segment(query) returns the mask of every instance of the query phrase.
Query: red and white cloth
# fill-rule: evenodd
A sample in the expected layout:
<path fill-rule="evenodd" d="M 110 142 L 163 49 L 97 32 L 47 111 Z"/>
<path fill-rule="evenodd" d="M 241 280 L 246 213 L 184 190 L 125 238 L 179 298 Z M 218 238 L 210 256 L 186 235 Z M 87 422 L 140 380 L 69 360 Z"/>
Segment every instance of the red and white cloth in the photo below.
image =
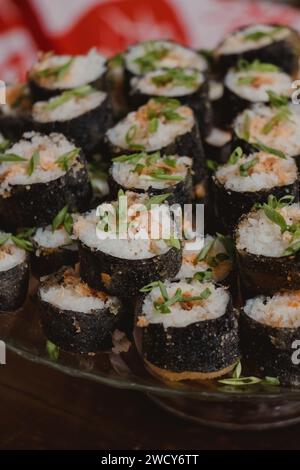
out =
<path fill-rule="evenodd" d="M 300 31 L 300 10 L 281 4 L 248 0 L 243 1 L 237 0 L 0 0 L 0 79 L 7 81 L 24 78 L 26 71 L 34 59 L 38 50 L 54 50 L 60 53 L 77 53 L 84 52 L 96 45 L 105 55 L 111 55 L 122 50 L 129 44 L 146 39 L 164 37 L 171 38 L 195 47 L 212 48 L 229 31 L 246 23 L 261 22 L 281 22 L 294 27 Z"/>

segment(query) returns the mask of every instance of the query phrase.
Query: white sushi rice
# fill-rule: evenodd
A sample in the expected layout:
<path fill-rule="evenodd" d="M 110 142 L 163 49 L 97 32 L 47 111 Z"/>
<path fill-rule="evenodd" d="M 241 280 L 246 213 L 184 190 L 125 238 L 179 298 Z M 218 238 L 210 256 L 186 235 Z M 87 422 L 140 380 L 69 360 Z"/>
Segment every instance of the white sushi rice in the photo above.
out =
<path fill-rule="evenodd" d="M 38 183 L 46 183 L 57 179 L 66 173 L 64 170 L 56 164 L 56 160 L 62 155 L 74 149 L 74 145 L 66 139 L 63 134 L 53 133 L 48 136 L 33 132 L 29 132 L 24 134 L 22 139 L 4 152 L 10 154 L 15 154 L 26 159 L 26 161 L 8 162 L 2 162 L 0 165 L 0 195 L 4 196 L 8 194 L 11 186 L 20 185 L 30 185 Z M 28 175 L 28 165 L 32 156 L 38 150 L 40 154 L 40 160 L 32 175 Z"/>
<path fill-rule="evenodd" d="M 0 272 L 7 271 L 17 266 L 22 263 L 26 260 L 26 251 L 16 246 L 10 239 L 4 243 L 0 248 Z M 0 238 L 3 238 L 6 234 L 0 231 Z"/>
<path fill-rule="evenodd" d="M 33 237 L 33 241 L 38 245 L 38 253 L 40 248 L 53 249 L 74 245 L 73 241 L 69 235 L 64 228 L 60 228 L 53 231 L 51 226 L 48 226 L 44 228 L 38 228 L 35 233 Z"/>
<path fill-rule="evenodd" d="M 225 145 L 231 141 L 232 136 L 231 132 L 220 129 L 215 127 L 205 139 L 207 143 L 208 144 L 212 146 L 219 147 L 221 147 Z"/>
<path fill-rule="evenodd" d="M 180 270 L 174 278 L 176 280 L 182 280 L 192 278 L 197 272 L 206 272 L 209 268 L 212 272 L 213 280 L 217 282 L 221 281 L 226 278 L 230 271 L 232 266 L 231 260 L 224 260 L 216 267 L 211 267 L 205 260 L 197 262 L 197 257 L 202 249 L 214 240 L 214 244 L 209 252 L 209 257 L 214 257 L 220 253 L 227 254 L 223 244 L 217 238 L 210 235 L 206 235 L 205 238 L 199 238 L 195 247 L 195 242 L 185 241 L 183 249 L 183 255 L 182 264 Z M 192 242 L 193 250 L 189 249 Z"/>
<path fill-rule="evenodd" d="M 115 126 L 107 131 L 106 135 L 109 141 L 114 145 L 123 149 L 129 150 L 131 148 L 130 144 L 125 140 L 129 130 L 134 126 L 136 126 L 136 134 L 132 143 L 142 145 L 145 151 L 150 152 L 158 150 L 172 143 L 177 137 L 185 134 L 191 131 L 195 123 L 193 111 L 188 106 L 179 106 L 175 111 L 183 118 L 179 120 L 170 120 L 168 121 L 162 118 L 159 119 L 157 130 L 155 133 L 150 133 L 148 129 L 149 122 L 141 113 L 141 108 L 137 111 L 131 112 Z"/>
<path fill-rule="evenodd" d="M 164 328 L 174 327 L 177 328 L 182 328 L 194 323 L 218 318 L 225 314 L 229 299 L 229 295 L 225 288 L 217 286 L 209 282 L 202 283 L 198 282 L 188 283 L 185 280 L 172 283 L 168 281 L 164 282 L 169 298 L 175 295 L 177 289 L 181 289 L 183 296 L 188 294 L 191 296 L 199 296 L 207 287 L 211 293 L 207 299 L 195 302 L 190 310 L 184 309 L 184 304 L 180 302 L 175 303 L 170 307 L 171 313 L 162 314 L 155 309 L 154 302 L 161 301 L 161 291 L 157 286 L 145 297 L 142 308 L 142 318 L 140 315 L 139 319 L 146 320 L 146 324 L 163 324 Z"/>
<path fill-rule="evenodd" d="M 225 86 L 236 95 L 251 102 L 269 102 L 268 91 L 271 90 L 278 95 L 289 96 L 292 91 L 291 85 L 292 81 L 289 75 L 283 72 L 274 72 L 250 71 L 245 72 L 241 71 L 238 72 L 233 69 L 230 69 L 225 78 Z M 245 77 L 252 77 L 253 80 L 252 84 L 240 84 L 239 80 Z"/>
<path fill-rule="evenodd" d="M 106 295 L 101 296 L 91 289 L 76 276 L 73 271 L 69 271 L 72 273 L 72 283 L 62 283 L 64 284 L 57 283 L 57 285 L 42 284 L 39 290 L 39 293 L 42 301 L 46 302 L 62 310 L 86 313 L 89 314 L 96 310 L 101 310 L 108 307 L 112 314 L 116 314 L 119 309 L 119 302 L 117 298 Z"/>
<path fill-rule="evenodd" d="M 161 41 L 147 41 L 130 47 L 124 57 L 126 66 L 127 69 L 134 74 L 138 75 L 144 72 L 137 61 L 137 59 L 144 57 L 148 52 L 167 49 L 167 53 L 161 58 L 157 60 L 153 63 L 155 69 L 160 68 L 172 68 L 179 67 L 184 68 L 188 67 L 203 71 L 207 69 L 207 63 L 205 59 L 195 51 L 170 41 L 163 40 Z"/>
<path fill-rule="evenodd" d="M 159 236 L 162 231 L 158 232 L 158 238 L 152 239 L 148 231 L 149 225 L 149 212 L 145 211 L 137 215 L 129 226 L 128 232 L 122 239 L 113 229 L 107 233 L 97 228 L 99 218 L 96 213 L 96 209 L 78 217 L 73 226 L 73 238 L 77 239 L 90 248 L 101 251 L 114 257 L 131 260 L 146 259 L 163 254 L 170 250 L 170 246 L 162 239 Z M 163 227 L 169 227 L 175 231 L 174 224 L 171 218 L 170 210 L 168 204 L 162 204 L 151 210 L 151 228 L 158 227 L 161 231 Z M 138 205 L 143 204 L 148 200 L 148 196 L 138 195 L 128 191 L 125 193 L 128 198 L 128 224 L 130 221 L 130 210 L 138 209 Z M 134 201 L 130 201 L 134 194 Z M 100 205 L 105 209 L 107 205 Z"/>
<path fill-rule="evenodd" d="M 263 127 L 277 114 L 278 110 L 266 105 L 257 104 L 241 113 L 237 117 L 234 123 L 234 129 L 237 135 L 241 138 L 243 138 L 243 128 L 246 116 L 249 116 L 249 132 L 250 136 L 249 141 L 251 143 L 255 143 L 259 141 L 268 146 L 279 150 L 290 156 L 295 156 L 300 154 L 300 107 L 295 104 L 289 104 L 290 115 L 289 119 L 281 121 L 276 125 L 274 125 L 270 132 L 266 134 L 262 132 Z"/>
<path fill-rule="evenodd" d="M 209 100 L 212 102 L 216 101 L 222 98 L 224 91 L 224 87 L 223 83 L 215 80 L 209 80 Z"/>
<path fill-rule="evenodd" d="M 189 95 L 193 93 L 203 84 L 204 80 L 204 76 L 200 71 L 196 72 L 195 69 L 185 69 L 184 72 L 187 76 L 195 77 L 195 85 L 192 87 L 181 84 L 179 85 L 174 85 L 171 81 L 165 85 L 159 85 L 155 84 L 152 80 L 153 78 L 158 77 L 164 74 L 166 70 L 160 69 L 155 71 L 147 73 L 141 77 L 135 77 L 131 80 L 131 84 L 133 91 L 138 91 L 141 93 L 151 96 L 156 96 L 179 97 Z"/>
<path fill-rule="evenodd" d="M 248 300 L 244 308 L 245 313 L 251 318 L 263 324 L 276 328 L 300 328 L 300 290 L 295 291 L 292 291 L 276 294 L 271 297 L 258 296 L 258 297 Z"/>
<path fill-rule="evenodd" d="M 281 28 L 277 30 L 275 26 L 263 24 L 256 24 L 240 30 L 234 32 L 226 37 L 225 39 L 217 49 L 217 55 L 235 54 L 247 51 L 254 49 L 258 49 L 268 45 L 275 41 L 283 40 L 289 36 L 290 32 L 288 28 Z M 257 40 L 246 39 L 247 34 L 257 33 L 255 32 L 259 32 L 268 33 Z"/>
<path fill-rule="evenodd" d="M 87 54 L 74 56 L 66 55 L 43 54 L 38 62 L 33 67 L 30 72 L 30 77 L 31 77 L 42 86 L 49 89 L 62 89 L 60 90 L 75 88 L 92 82 L 96 80 L 104 74 L 106 70 L 106 58 L 93 48 Z M 59 67 L 69 62 L 72 57 L 74 58 L 66 74 L 64 74 L 62 78 L 36 77 L 35 73 L 51 68 Z"/>
<path fill-rule="evenodd" d="M 123 162 L 114 162 L 111 169 L 111 173 L 114 180 L 123 187 L 129 189 L 141 189 L 146 191 L 151 187 L 155 189 L 163 189 L 178 184 L 178 181 L 170 180 L 158 180 L 146 174 L 139 174 L 133 171 L 137 163 Z M 172 176 L 180 176 L 183 180 L 186 176 L 188 171 L 192 166 L 192 159 L 188 157 L 172 156 L 172 159 L 176 159 L 176 169 L 172 172 Z M 146 157 L 141 159 L 137 162 L 142 165 L 146 163 Z M 156 163 L 158 164 L 164 160 L 159 158 Z"/>
<path fill-rule="evenodd" d="M 282 233 L 279 225 L 275 224 L 267 217 L 262 209 L 250 212 L 245 219 L 243 218 L 238 227 L 236 241 L 238 251 L 244 250 L 251 254 L 272 257 L 281 257 L 289 246 L 299 241 L 300 238 L 292 239 L 292 235 L 288 232 Z M 289 206 L 286 206 L 278 210 L 288 224 L 296 223 L 300 222 L 300 203 L 296 203 Z"/>
<path fill-rule="evenodd" d="M 47 101 L 41 101 L 35 103 L 32 110 L 33 118 L 38 122 L 44 123 L 57 121 L 61 122 L 70 120 L 86 113 L 100 106 L 106 98 L 107 94 L 101 91 L 96 91 L 84 96 L 75 96 L 53 109 L 48 109 L 47 105 L 51 103 L 58 98 L 54 97 Z"/>
<path fill-rule="evenodd" d="M 247 156 L 242 156 L 237 163 L 233 165 L 228 163 L 218 167 L 215 176 L 216 180 L 228 190 L 240 192 L 248 191 L 253 192 L 292 184 L 296 181 L 298 176 L 296 163 L 294 159 L 290 157 L 283 159 L 268 153 L 262 152 L 258 152 Z M 249 176 L 243 176 L 240 173 L 240 166 L 253 160 L 258 159 L 257 163 L 249 170 Z"/>

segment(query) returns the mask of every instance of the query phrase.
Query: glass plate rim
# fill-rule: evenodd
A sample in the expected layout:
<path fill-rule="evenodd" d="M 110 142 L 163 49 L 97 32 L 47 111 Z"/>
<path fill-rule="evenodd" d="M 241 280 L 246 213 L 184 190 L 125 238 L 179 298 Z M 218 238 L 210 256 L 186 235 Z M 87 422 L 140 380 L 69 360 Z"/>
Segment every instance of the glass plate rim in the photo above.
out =
<path fill-rule="evenodd" d="M 271 400 L 300 401 L 300 389 L 294 389 L 287 387 L 282 387 L 273 392 L 267 391 L 254 391 L 250 393 L 246 391 L 242 392 L 241 390 L 234 391 L 216 390 L 218 391 L 206 390 L 190 390 L 184 389 L 168 388 L 166 384 L 162 386 L 157 378 L 157 384 L 150 385 L 134 382 L 136 381 L 120 377 L 109 377 L 101 374 L 84 371 L 59 363 L 35 354 L 24 348 L 18 347 L 8 340 L 6 342 L 7 350 L 29 361 L 46 366 L 72 377 L 91 380 L 95 382 L 118 389 L 137 391 L 155 395 L 188 397 L 202 401 L 231 401 L 236 400 L 248 402 L 263 399 Z"/>

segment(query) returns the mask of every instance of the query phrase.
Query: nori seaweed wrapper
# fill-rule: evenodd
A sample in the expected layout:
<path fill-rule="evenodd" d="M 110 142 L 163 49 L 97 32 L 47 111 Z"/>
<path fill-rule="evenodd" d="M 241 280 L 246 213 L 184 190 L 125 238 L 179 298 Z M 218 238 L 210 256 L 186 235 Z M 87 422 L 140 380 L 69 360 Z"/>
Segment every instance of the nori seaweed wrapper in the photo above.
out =
<path fill-rule="evenodd" d="M 196 322 L 184 327 L 172 327 L 164 328 L 163 324 L 150 324 L 141 328 L 138 327 L 142 336 L 141 341 L 141 351 L 143 358 L 153 365 L 165 370 L 178 373 L 187 371 L 192 372 L 213 373 L 224 369 L 232 365 L 238 361 L 240 355 L 238 333 L 238 323 L 233 309 L 231 300 L 229 300 L 225 313 L 220 317 L 214 319 Z M 137 306 L 136 312 L 136 316 L 142 315 L 142 298 Z"/>
<path fill-rule="evenodd" d="M 41 227 L 49 225 L 57 214 L 65 205 L 69 205 L 69 210 L 73 212 L 77 211 L 82 212 L 88 209 L 92 193 L 86 163 L 84 156 L 80 153 L 75 162 L 64 175 L 57 179 L 46 183 L 37 183 L 29 186 L 23 185 L 16 185 L 11 187 L 10 193 L 9 197 L 0 197 L 0 216 L 1 226 L 7 230 L 13 230 L 19 227 Z"/>
<path fill-rule="evenodd" d="M 9 312 L 18 310 L 22 306 L 26 299 L 28 290 L 29 280 L 29 257 L 27 254 L 25 261 L 8 270 L 4 271 L 0 271 L 0 314 L 4 312 Z"/>
<path fill-rule="evenodd" d="M 39 249 L 40 253 L 38 256 L 36 253 L 36 251 L 31 254 L 31 269 L 33 274 L 37 277 L 48 275 L 57 271 L 64 266 L 70 266 L 74 267 L 78 260 L 78 250 L 69 249 L 65 246 L 53 249 L 49 249 L 40 247 L 35 247 Z"/>
<path fill-rule="evenodd" d="M 286 328 L 275 327 L 256 321 L 245 313 L 242 308 L 240 316 L 240 330 L 241 346 L 244 359 L 249 366 L 260 375 L 275 377 L 279 378 L 281 385 L 300 385 L 300 365 L 294 364 L 292 360 L 292 356 L 296 349 L 292 347 L 294 341 L 300 341 L 300 328 Z"/>
<path fill-rule="evenodd" d="M 121 297 L 129 297 L 139 294 L 139 289 L 155 280 L 163 280 L 174 277 L 180 268 L 182 260 L 182 251 L 172 247 L 165 253 L 161 255 L 157 255 L 151 258 L 137 260 L 118 258 L 98 250 L 94 250 L 79 242 L 79 250 L 80 272 L 81 277 L 91 288 L 104 290 L 111 294 Z"/>
<path fill-rule="evenodd" d="M 289 290 L 300 289 L 300 254 L 298 253 L 292 256 L 272 257 L 252 254 L 242 250 L 237 250 L 237 259 L 242 288 L 243 293 L 248 296 L 263 295 L 270 295 L 282 290 Z"/>
<path fill-rule="evenodd" d="M 248 213 L 256 203 L 260 203 L 267 202 L 269 196 L 272 195 L 279 199 L 284 196 L 291 195 L 295 197 L 295 201 L 298 201 L 298 178 L 292 185 L 279 186 L 269 189 L 254 191 L 248 191 L 240 192 L 226 189 L 223 185 L 219 183 L 216 177 L 212 177 L 212 187 L 214 202 L 214 209 L 216 217 L 228 233 L 232 233 L 238 221 L 242 215 Z"/>
<path fill-rule="evenodd" d="M 207 159 L 215 161 L 220 164 L 223 164 L 227 162 L 230 155 L 232 151 L 232 144 L 231 140 L 220 146 L 207 142 L 207 140 L 203 141 L 206 158 Z"/>
<path fill-rule="evenodd" d="M 212 108 L 208 98 L 208 82 L 207 79 L 201 84 L 200 84 L 197 90 L 190 94 L 181 96 L 171 96 L 179 101 L 183 105 L 188 106 L 193 110 L 200 129 L 201 136 L 207 136 L 211 132 L 213 124 L 213 117 Z M 147 103 L 152 98 L 158 98 L 160 95 L 151 95 L 145 94 L 137 90 L 131 89 L 129 93 L 129 100 L 130 108 L 134 110 Z"/>
<path fill-rule="evenodd" d="M 109 97 L 107 96 L 101 104 L 95 108 L 69 120 L 49 122 L 43 123 L 44 122 L 33 121 L 33 129 L 41 133 L 48 134 L 55 132 L 64 134 L 68 139 L 73 140 L 77 147 L 80 147 L 86 157 L 90 156 L 101 147 L 103 138 L 106 131 L 113 123 L 113 118 L 111 102 Z"/>
<path fill-rule="evenodd" d="M 224 126 L 231 127 L 233 121 L 238 114 L 255 104 L 253 101 L 250 101 L 238 95 L 232 91 L 224 84 L 224 91 L 222 99 L 222 117 L 221 119 Z"/>
<path fill-rule="evenodd" d="M 16 141 L 20 140 L 24 132 L 31 131 L 33 126 L 32 121 L 30 114 L 20 113 L 15 115 L 11 114 L 0 114 L 0 127 L 1 133 L 4 137 L 12 142 L 16 142 Z"/>

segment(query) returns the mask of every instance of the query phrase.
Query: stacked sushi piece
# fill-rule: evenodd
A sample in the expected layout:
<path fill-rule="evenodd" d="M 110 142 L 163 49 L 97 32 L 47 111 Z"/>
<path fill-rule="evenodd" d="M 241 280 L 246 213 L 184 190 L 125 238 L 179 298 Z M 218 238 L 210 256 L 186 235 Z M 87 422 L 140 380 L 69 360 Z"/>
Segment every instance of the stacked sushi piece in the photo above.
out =
<path fill-rule="evenodd" d="M 241 286 L 242 304 L 240 311 L 240 338 L 242 352 L 247 368 L 260 376 L 277 376 L 282 384 L 300 385 L 300 368 L 293 360 L 294 343 L 299 337 L 300 312 L 299 293 L 299 239 L 300 215 L 299 194 L 299 108 L 291 100 L 293 79 L 298 78 L 299 42 L 297 34 L 286 26 L 276 25 L 256 25 L 239 29 L 225 38 L 215 51 L 216 66 L 219 76 L 223 77 L 224 91 L 222 100 L 223 106 L 220 119 L 223 125 L 232 132 L 231 153 L 227 161 L 214 166 L 212 181 L 215 213 L 226 231 L 233 234 L 237 253 L 237 264 Z"/>
<path fill-rule="evenodd" d="M 293 30 L 281 25 L 254 25 L 230 33 L 211 55 L 210 62 L 202 53 L 169 40 L 152 40 L 133 45 L 117 57 L 107 60 L 95 50 L 76 56 L 42 53 L 28 74 L 28 84 L 9 87 L 9 101 L 0 113 L 0 278 L 0 311 L 14 311 L 21 307 L 26 298 L 30 270 L 40 281 L 37 296 L 42 326 L 48 339 L 66 351 L 83 353 L 105 351 L 111 347 L 113 330 L 125 328 L 131 335 L 148 371 L 168 381 L 216 379 L 232 372 L 242 355 L 250 369 L 259 375 L 278 376 L 283 383 L 300 383 L 300 371 L 289 363 L 289 354 L 300 327 L 300 211 L 299 198 L 300 112 L 291 101 L 291 82 L 298 74 L 299 38 Z M 205 202 L 206 234 L 196 240 L 179 238 L 177 222 L 172 207 Z M 166 226 L 172 230 L 167 236 L 163 231 Z M 153 228 L 159 231 L 153 238 Z"/>

